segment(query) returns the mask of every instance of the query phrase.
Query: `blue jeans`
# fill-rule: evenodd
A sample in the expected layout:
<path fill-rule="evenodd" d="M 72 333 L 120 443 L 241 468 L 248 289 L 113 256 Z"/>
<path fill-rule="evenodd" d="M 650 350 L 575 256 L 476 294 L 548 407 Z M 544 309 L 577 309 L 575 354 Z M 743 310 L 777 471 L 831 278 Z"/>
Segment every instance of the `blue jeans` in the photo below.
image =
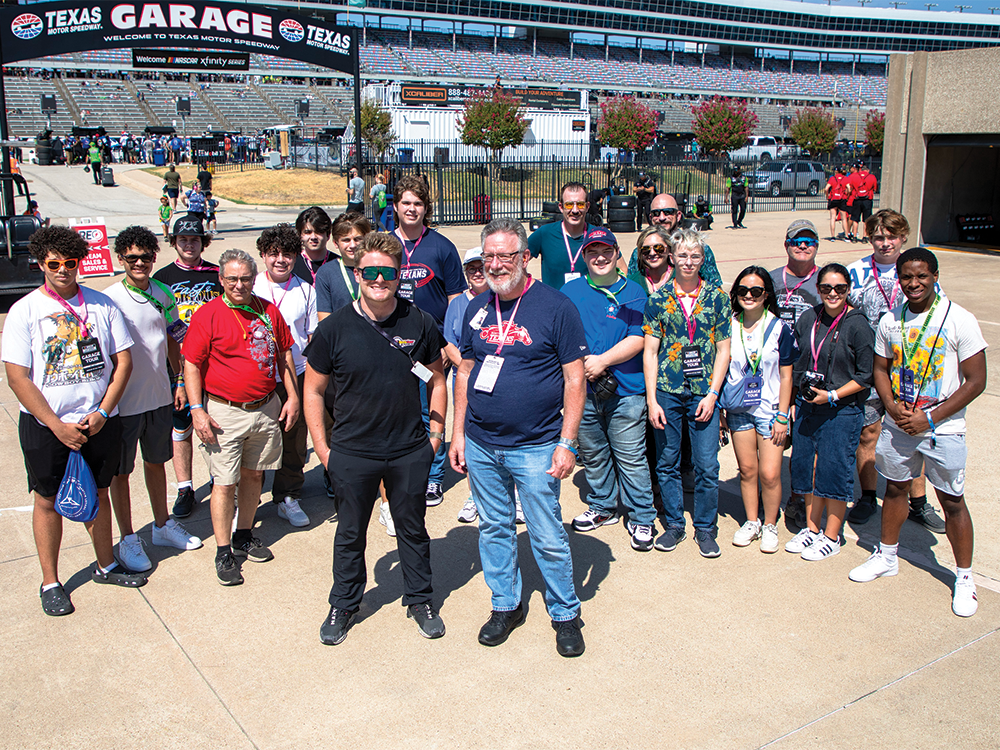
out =
<path fill-rule="evenodd" d="M 720 467 L 718 459 L 719 441 L 719 409 L 715 408 L 708 422 L 697 422 L 695 416 L 698 404 L 703 397 L 688 391 L 678 394 L 668 393 L 657 390 L 656 397 L 665 414 L 665 430 L 654 430 L 657 454 L 656 468 L 667 527 L 683 530 L 685 526 L 683 511 L 683 494 L 680 469 L 682 419 L 686 413 L 695 475 L 693 525 L 696 530 L 717 531 L 718 503 L 718 480 Z"/>
<path fill-rule="evenodd" d="M 816 496 L 846 502 L 853 502 L 856 455 L 865 416 L 864 406 L 852 403 L 834 405 L 812 404 L 798 399 L 792 434 L 792 452 L 789 465 L 792 492 L 801 495 L 812 494 Z"/>
<path fill-rule="evenodd" d="M 428 483 L 435 482 L 443 485 L 445 473 L 445 463 L 447 456 L 447 450 L 444 439 L 441 444 L 432 461 L 428 478 Z M 421 382 L 419 386 L 421 402 L 421 414 L 424 426 L 429 432 L 430 428 L 429 403 L 428 400 L 426 383 Z"/>
<path fill-rule="evenodd" d="M 635 524 L 654 525 L 656 516 L 652 501 L 652 491 L 649 467 L 645 459 L 645 439 L 646 405 L 644 395 L 614 396 L 606 400 L 600 400 L 592 394 L 588 394 L 578 436 L 580 454 L 591 491 L 587 501 L 591 509 L 616 514 L 619 499 L 628 511 L 630 520 Z"/>
<path fill-rule="evenodd" d="M 552 621 L 572 621 L 580 612 L 580 602 L 576 594 L 568 535 L 563 524 L 559 499 L 561 482 L 548 474 L 556 442 L 513 449 L 495 449 L 482 446 L 467 437 L 465 454 L 472 494 L 479 510 L 480 550 L 485 580 L 492 593 L 492 610 L 513 611 L 521 604 L 522 582 L 518 562 L 518 547 L 515 523 L 515 484 L 519 494 L 532 550 L 545 584 L 544 600 Z"/>

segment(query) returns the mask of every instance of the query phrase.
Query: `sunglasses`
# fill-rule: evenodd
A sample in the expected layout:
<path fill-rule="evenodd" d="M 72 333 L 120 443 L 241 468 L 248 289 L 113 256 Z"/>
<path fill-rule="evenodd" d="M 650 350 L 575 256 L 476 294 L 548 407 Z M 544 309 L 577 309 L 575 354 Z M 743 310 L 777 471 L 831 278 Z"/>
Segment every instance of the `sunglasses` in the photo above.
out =
<path fill-rule="evenodd" d="M 838 296 L 846 294 L 849 288 L 848 284 L 839 284 L 835 285 L 823 284 L 818 284 L 818 290 L 821 295 L 828 295 L 832 292 L 835 292 Z"/>
<path fill-rule="evenodd" d="M 574 208 L 582 210 L 586 209 L 588 204 L 584 201 L 579 201 L 575 202 L 563 202 L 562 207 L 568 210 L 572 210 Z"/>
<path fill-rule="evenodd" d="M 645 246 L 640 249 L 640 255 L 646 256 L 654 254 L 659 255 L 663 255 L 668 253 L 668 248 L 662 244 L 655 244 L 650 246 Z"/>
<path fill-rule="evenodd" d="M 818 239 L 806 237 L 801 238 L 794 238 L 788 241 L 791 245 L 803 245 L 807 247 L 817 247 L 819 243 Z"/>
<path fill-rule="evenodd" d="M 758 299 L 765 294 L 765 288 L 761 286 L 748 287 L 741 285 L 736 288 L 736 293 L 738 297 L 744 297 L 749 294 L 753 299 Z"/>
<path fill-rule="evenodd" d="M 658 209 L 652 209 L 649 213 L 651 217 L 662 215 L 672 216 L 678 212 L 678 208 L 662 208 Z"/>
<path fill-rule="evenodd" d="M 375 281 L 381 275 L 384 281 L 392 281 L 396 280 L 399 270 L 393 267 L 379 266 L 370 266 L 358 269 L 363 279 L 367 281 Z"/>
<path fill-rule="evenodd" d="M 155 259 L 155 254 L 142 254 L 140 255 L 136 255 L 128 256 L 130 255 L 121 256 L 122 258 L 128 265 L 133 266 L 140 262 L 147 264 L 152 263 Z"/>
<path fill-rule="evenodd" d="M 52 271 L 56 271 L 64 267 L 68 270 L 74 270 L 78 267 L 79 259 L 66 259 L 62 260 L 49 260 L 45 261 L 45 264 L 48 269 Z"/>

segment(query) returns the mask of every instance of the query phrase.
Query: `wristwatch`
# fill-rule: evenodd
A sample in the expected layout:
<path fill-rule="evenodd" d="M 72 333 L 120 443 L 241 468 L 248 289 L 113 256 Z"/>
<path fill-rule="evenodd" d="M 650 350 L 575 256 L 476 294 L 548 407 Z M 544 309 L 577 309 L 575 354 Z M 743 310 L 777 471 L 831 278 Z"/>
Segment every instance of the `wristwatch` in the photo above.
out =
<path fill-rule="evenodd" d="M 577 439 L 570 439 L 562 437 L 558 440 L 558 445 L 567 449 L 575 452 L 578 448 L 579 443 Z"/>
<path fill-rule="evenodd" d="M 437 432 L 431 431 L 428 433 L 429 439 L 438 439 L 442 441 L 445 439 L 445 432 Z"/>

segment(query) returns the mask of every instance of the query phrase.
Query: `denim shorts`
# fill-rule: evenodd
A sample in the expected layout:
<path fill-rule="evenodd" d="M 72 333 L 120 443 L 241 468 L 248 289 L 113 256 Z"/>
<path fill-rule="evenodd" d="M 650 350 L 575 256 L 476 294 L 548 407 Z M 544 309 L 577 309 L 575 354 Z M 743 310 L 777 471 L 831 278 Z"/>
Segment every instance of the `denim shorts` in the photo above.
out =
<path fill-rule="evenodd" d="M 792 435 L 792 452 L 790 461 L 791 491 L 795 494 L 812 494 L 816 496 L 846 502 L 854 501 L 855 452 L 858 446 L 864 419 L 864 405 L 851 404 L 836 406 L 810 404 L 799 400 Z"/>
<path fill-rule="evenodd" d="M 864 427 L 866 428 L 873 424 L 880 422 L 883 418 L 885 414 L 885 409 L 884 405 L 873 389 L 873 397 L 864 403 Z"/>
<path fill-rule="evenodd" d="M 766 438 L 771 438 L 772 429 L 773 415 L 766 417 L 755 416 L 752 412 L 726 412 L 726 420 L 728 427 L 731 432 L 738 432 L 752 429 L 756 429 L 757 433 Z"/>
<path fill-rule="evenodd" d="M 922 471 L 926 472 L 927 481 L 935 488 L 953 496 L 963 496 L 967 453 L 965 434 L 937 435 L 933 442 L 930 434 L 911 436 L 893 425 L 885 424 L 882 429 L 876 448 L 876 468 L 881 475 L 892 482 L 905 482 L 920 476 Z"/>

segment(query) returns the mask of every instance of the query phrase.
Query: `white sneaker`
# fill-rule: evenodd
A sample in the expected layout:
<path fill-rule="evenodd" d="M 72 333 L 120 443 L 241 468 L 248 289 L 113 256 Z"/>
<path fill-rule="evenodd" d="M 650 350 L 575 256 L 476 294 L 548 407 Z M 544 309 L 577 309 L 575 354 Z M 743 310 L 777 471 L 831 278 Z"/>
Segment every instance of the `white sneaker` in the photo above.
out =
<path fill-rule="evenodd" d="M 778 537 L 778 532 L 775 524 L 766 524 L 762 527 L 760 549 L 764 553 L 775 553 L 778 549 L 779 544 Z"/>
<path fill-rule="evenodd" d="M 282 502 L 278 504 L 277 515 L 286 520 L 294 527 L 304 527 L 309 525 L 310 520 L 305 512 L 300 508 L 299 501 L 293 497 L 286 496 Z"/>
<path fill-rule="evenodd" d="M 388 502 L 383 502 L 380 506 L 379 522 L 386 527 L 386 533 L 391 537 L 395 537 L 396 535 L 394 524 L 390 511 Z"/>
<path fill-rule="evenodd" d="M 135 533 L 121 538 L 118 547 L 118 562 L 124 567 L 132 571 L 139 572 L 144 572 L 150 570 L 152 566 L 150 561 L 143 548 L 143 542 Z"/>
<path fill-rule="evenodd" d="M 881 577 L 890 577 L 895 576 L 899 573 L 898 558 L 894 556 L 890 562 L 882 553 L 881 549 L 876 549 L 864 563 L 850 571 L 849 580 L 856 582 L 869 582 Z"/>
<path fill-rule="evenodd" d="M 794 554 L 801 554 L 805 549 L 813 544 L 816 540 L 817 535 L 806 527 L 802 529 L 791 539 L 785 545 L 785 551 Z"/>
<path fill-rule="evenodd" d="M 516 498 L 515 503 L 515 524 L 525 524 L 526 521 L 521 502 L 519 498 Z"/>
<path fill-rule="evenodd" d="M 458 521 L 465 523 L 472 523 L 476 521 L 478 517 L 478 510 L 474 499 L 470 496 L 465 503 L 458 515 Z"/>
<path fill-rule="evenodd" d="M 762 525 L 759 519 L 746 521 L 735 533 L 733 539 L 733 545 L 739 547 L 746 547 L 752 542 L 761 537 L 762 531 Z"/>
<path fill-rule="evenodd" d="M 152 543 L 157 546 L 168 546 L 183 550 L 193 550 L 201 548 L 203 544 L 200 538 L 189 533 L 182 524 L 171 518 L 166 523 L 162 528 L 153 524 L 152 533 Z"/>
<path fill-rule="evenodd" d="M 819 561 L 835 555 L 840 552 L 841 546 L 839 539 L 835 540 L 831 540 L 823 534 L 817 534 L 813 543 L 802 551 L 802 560 L 813 561 Z"/>
<path fill-rule="evenodd" d="M 955 583 L 952 607 L 954 614 L 963 617 L 970 617 L 975 614 L 978 608 L 978 604 L 975 584 L 971 576 L 963 576 L 957 578 Z"/>

